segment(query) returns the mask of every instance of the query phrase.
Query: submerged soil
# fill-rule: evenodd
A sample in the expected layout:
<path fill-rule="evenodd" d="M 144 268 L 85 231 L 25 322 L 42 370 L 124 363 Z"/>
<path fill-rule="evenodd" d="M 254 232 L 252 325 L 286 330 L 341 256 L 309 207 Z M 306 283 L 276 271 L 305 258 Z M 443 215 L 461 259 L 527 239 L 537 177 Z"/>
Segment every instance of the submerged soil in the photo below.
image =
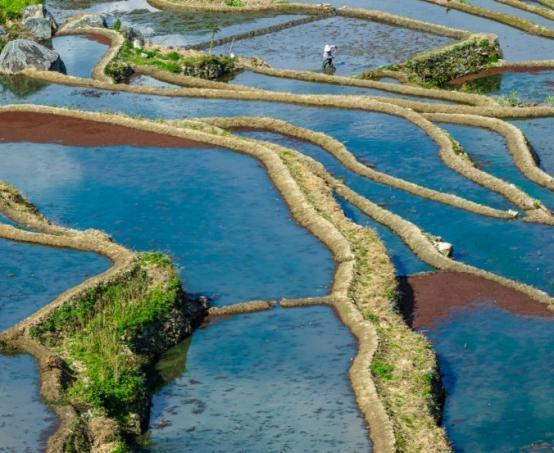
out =
<path fill-rule="evenodd" d="M 399 277 L 399 283 L 402 295 L 401 302 L 401 310 L 410 326 L 416 330 L 430 327 L 440 320 L 448 316 L 451 309 L 482 303 L 488 301 L 493 301 L 501 308 L 517 314 L 531 316 L 554 317 L 554 313 L 549 310 L 546 306 L 532 299 L 520 292 L 484 278 L 465 273 L 449 272 L 435 272 L 406 277 Z"/>
<path fill-rule="evenodd" d="M 0 113 L 0 122 L 3 126 L 0 130 L 0 142 L 58 143 L 73 146 L 111 146 L 124 145 L 140 147 L 190 148 L 206 147 L 206 145 L 198 142 L 144 131 L 122 126 L 62 116 L 39 113 L 17 112 Z"/>

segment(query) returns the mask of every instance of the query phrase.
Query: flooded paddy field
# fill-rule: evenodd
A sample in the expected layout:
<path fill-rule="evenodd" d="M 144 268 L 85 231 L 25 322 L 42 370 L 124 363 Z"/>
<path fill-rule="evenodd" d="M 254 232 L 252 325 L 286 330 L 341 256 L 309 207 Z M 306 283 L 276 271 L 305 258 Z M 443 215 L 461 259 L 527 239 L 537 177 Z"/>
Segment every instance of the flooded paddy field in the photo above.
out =
<path fill-rule="evenodd" d="M 554 387 L 548 378 L 554 370 L 552 331 L 554 316 L 547 305 L 554 293 L 554 236 L 551 224 L 526 217 L 529 212 L 480 181 L 473 182 L 447 166 L 439 154 L 438 133 L 461 145 L 470 165 L 522 190 L 547 217 L 554 206 L 552 187 L 529 180 L 513 161 L 506 137 L 496 131 L 441 121 L 421 128 L 424 116 L 386 102 L 392 98 L 422 102 L 441 113 L 455 102 L 370 88 L 278 78 L 243 70 L 228 83 L 228 91 L 240 85 L 296 95 L 330 95 L 371 107 L 370 97 L 382 97 L 383 112 L 257 100 L 207 99 L 207 92 L 196 91 L 187 96 L 162 96 L 158 89 L 178 87 L 145 75 L 133 76 L 125 93 L 90 80 L 81 87 L 41 82 L 25 76 L 0 78 L 0 105 L 34 104 L 97 112 L 97 118 L 128 122 L 128 128 L 52 115 L 7 112 L 0 113 L 0 179 L 22 193 L 49 221 L 82 231 L 100 229 L 129 251 L 162 251 L 172 259 L 188 297 L 204 296 L 212 308 L 200 329 L 165 353 L 149 357 L 148 384 L 152 400 L 131 444 L 142 452 L 170 452 L 184 448 L 207 452 L 226 451 L 406 451 L 426 437 L 422 451 L 445 451 L 420 422 L 428 417 L 455 451 L 550 451 L 554 441 Z M 337 44 L 336 75 L 347 76 L 404 61 L 414 55 L 453 43 L 452 37 L 378 22 L 334 16 L 209 48 L 208 53 L 262 58 L 275 68 L 320 72 L 322 44 Z M 306 18 L 306 12 L 186 12 L 155 8 L 144 0 L 105 2 L 51 0 L 46 5 L 59 21 L 80 13 L 103 13 L 110 27 L 120 20 L 125 27 L 136 27 L 152 44 L 181 48 Z M 8 329 L 43 307 L 66 290 L 107 269 L 108 260 L 89 253 L 33 246 L 0 239 L 0 290 L 0 330 Z M 62 424 L 40 398 L 40 368 L 31 356 L 13 354 L 0 337 L 0 399 L 0 451 L 41 451 Z M 538 168 L 552 175 L 554 163 L 551 135 L 553 114 L 544 113 L 550 104 L 552 70 L 506 72 L 489 84 L 487 110 L 465 104 L 466 111 L 493 116 L 501 104 L 516 114 L 521 104 L 545 103 L 533 110 L 546 118 L 509 119 L 524 134 Z M 361 3 L 353 0 L 347 6 L 378 9 L 456 28 L 497 34 L 506 61 L 541 60 L 552 54 L 552 41 L 493 21 L 417 0 Z M 498 213 L 519 211 L 516 219 L 483 215 L 470 208 L 456 207 L 361 176 L 320 146 L 270 129 L 240 126 L 224 130 L 200 122 L 208 117 L 272 117 L 323 134 L 345 146 L 360 165 L 440 194 L 453 194 Z M 313 168 L 322 168 L 360 196 L 421 229 L 454 245 L 451 259 L 539 289 L 542 304 L 526 293 L 479 275 L 432 267 L 428 255 L 402 241 L 383 218 L 369 216 L 337 194 L 334 186 Z M 399 286 L 388 288 L 380 304 L 404 320 L 400 329 L 421 334 L 430 344 L 424 348 L 439 366 L 421 377 L 414 362 L 393 361 L 385 355 L 391 319 L 367 310 L 385 291 L 359 292 L 367 277 L 376 278 L 383 263 L 393 264 Z M 69 75 L 88 79 L 107 49 L 106 42 L 84 35 L 54 37 L 51 47 L 61 55 Z M 403 379 L 424 381 L 423 398 L 436 413 L 405 414 L 391 383 L 404 371 Z M 238 139 L 244 148 L 271 151 L 303 198 L 300 202 L 279 185 L 271 161 L 240 154 L 223 145 Z M 381 256 L 362 256 L 356 233 L 374 229 L 386 249 Z M 480 0 L 477 5 L 549 26 L 549 20 L 497 2 Z M 194 119 L 188 134 L 207 142 L 178 139 L 166 119 Z M 242 314 L 240 303 L 270 301 L 270 311 Z M 322 302 L 333 305 L 285 309 L 277 305 L 281 299 L 298 299 L 298 305 Z M 343 293 L 344 271 L 351 266 L 353 278 Z M 241 314 L 230 316 L 213 315 L 232 306 Z M 321 200 L 328 196 L 339 204 L 327 211 Z M 143 86 L 156 89 L 150 94 L 132 93 Z M 299 156 L 307 156 L 323 166 L 309 166 Z M 131 417 L 116 420 L 129 431 Z M 347 303 L 357 322 L 344 315 Z M 170 132 L 164 135 L 151 133 L 163 126 Z M 1 209 L 9 209 L 4 188 Z M 1 223 L 18 226 L 1 214 Z"/>

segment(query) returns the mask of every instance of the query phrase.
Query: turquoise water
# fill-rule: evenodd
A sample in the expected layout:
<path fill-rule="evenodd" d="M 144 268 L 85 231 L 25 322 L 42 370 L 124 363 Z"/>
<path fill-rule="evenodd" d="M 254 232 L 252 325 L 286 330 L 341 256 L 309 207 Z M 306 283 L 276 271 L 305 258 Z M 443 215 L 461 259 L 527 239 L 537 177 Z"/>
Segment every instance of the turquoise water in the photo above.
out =
<path fill-rule="evenodd" d="M 292 220 L 286 206 L 258 162 L 247 156 L 217 149 L 193 149 L 181 150 L 125 147 L 83 148 L 57 145 L 0 144 L 0 154 L 4 163 L 0 171 L 0 177 L 14 184 L 40 208 L 48 218 L 79 229 L 98 228 L 110 233 L 117 242 L 137 250 L 164 250 L 174 257 L 188 290 L 213 297 L 217 305 L 254 299 L 326 295 L 332 278 L 334 263 L 326 248 Z M 30 170 L 37 176 L 28 178 Z"/>
<path fill-rule="evenodd" d="M 336 176 L 343 178 L 347 185 L 374 202 L 420 226 L 424 231 L 441 236 L 447 241 L 454 244 L 454 258 L 461 261 L 541 288 L 550 293 L 554 293 L 554 268 L 551 257 L 554 252 L 554 234 L 551 227 L 515 221 L 510 222 L 477 215 L 452 207 L 420 198 L 362 178 L 347 170 L 328 154 L 316 146 L 275 134 L 260 132 L 247 132 L 248 136 L 266 139 L 298 150 L 320 161 Z"/>
<path fill-rule="evenodd" d="M 527 72 L 507 72 L 497 75 L 482 78 L 470 83 L 480 86 L 484 84 L 492 84 L 485 88 L 484 94 L 491 96 L 498 96 L 510 98 L 525 103 L 537 103 L 554 102 L 554 71 L 550 70 L 539 70 Z"/>
<path fill-rule="evenodd" d="M 554 118 L 541 118 L 543 119 L 520 120 L 512 121 L 513 124 L 522 130 L 531 146 L 533 150 L 538 156 L 540 160 L 540 164 L 543 169 L 550 174 L 554 176 L 554 142 L 551 138 L 551 134 L 554 129 Z"/>
<path fill-rule="evenodd" d="M 73 76 L 90 78 L 93 68 L 100 60 L 109 47 L 107 46 L 82 36 L 61 36 L 53 38 L 52 43 L 53 49 L 59 54 L 66 67 L 67 74 Z"/>
<path fill-rule="evenodd" d="M 550 403 L 554 397 L 554 385 L 550 377 L 554 371 L 554 340 L 551 335 L 554 324 L 554 317 L 547 319 L 521 316 L 501 309 L 492 301 L 487 303 L 451 310 L 448 317 L 421 331 L 430 339 L 438 358 L 446 394 L 443 423 L 456 452 L 550 452 L 554 445 L 554 407 Z M 357 223 L 377 229 L 390 254 L 398 275 L 405 275 L 429 270 L 398 238 L 379 225 L 365 217 L 357 208 L 339 199 L 345 214 Z"/>
<path fill-rule="evenodd" d="M 554 320 L 519 316 L 500 309 L 493 304 L 485 304 L 478 307 L 453 311 L 450 317 L 440 322 L 437 327 L 425 332 L 437 353 L 447 395 L 444 413 L 444 425 L 457 451 L 464 452 L 551 452 L 554 448 L 554 386 L 551 377 L 554 371 Z"/>
<path fill-rule="evenodd" d="M 349 203 L 335 193 L 335 197 L 346 217 L 355 223 L 376 231 L 380 239 L 384 244 L 396 271 L 397 276 L 408 276 L 416 273 L 433 271 L 435 269 L 419 259 L 400 238 L 384 226 L 374 221 L 363 213 L 355 206 Z"/>
<path fill-rule="evenodd" d="M 541 201 L 550 209 L 554 209 L 554 194 L 549 190 L 540 185 L 536 184 L 524 177 L 513 163 L 504 139 L 501 135 L 486 129 L 448 124 L 440 124 L 441 127 L 447 130 L 461 143 L 464 148 L 470 155 L 478 167 L 496 176 L 514 184 L 532 197 Z"/>
<path fill-rule="evenodd" d="M 348 369 L 356 352 L 356 342 L 327 306 L 286 310 L 280 309 L 218 321 L 208 328 L 197 331 L 193 337 L 190 349 L 182 348 L 180 356 L 187 354 L 186 359 L 172 360 L 180 364 L 176 373 L 168 373 L 175 379 L 154 396 L 149 452 L 172 452 L 186 450 L 208 452 L 244 451 L 347 452 L 356 453 L 370 450 L 366 428 L 357 408 L 348 379 Z"/>
<path fill-rule="evenodd" d="M 334 64 L 337 69 L 337 74 L 346 75 L 360 73 L 368 69 L 403 61 L 416 54 L 453 41 L 449 38 L 358 19 L 334 17 L 288 29 L 272 34 L 235 42 L 232 51 L 239 56 L 257 57 L 267 61 L 272 67 L 302 70 L 321 71 L 323 48 L 325 44 L 335 44 L 338 48 Z M 215 49 L 218 53 L 229 54 L 229 44 Z"/>
<path fill-rule="evenodd" d="M 50 302 L 62 292 L 109 268 L 109 262 L 104 258 L 88 253 L 27 245 L 0 239 L 0 332 L 22 320 Z M 38 445 L 43 445 L 57 420 L 40 399 L 38 371 L 36 363 L 31 357 L 24 355 L 12 356 L 0 355 L 0 436 L 0 451 L 12 452 L 39 451 Z"/>

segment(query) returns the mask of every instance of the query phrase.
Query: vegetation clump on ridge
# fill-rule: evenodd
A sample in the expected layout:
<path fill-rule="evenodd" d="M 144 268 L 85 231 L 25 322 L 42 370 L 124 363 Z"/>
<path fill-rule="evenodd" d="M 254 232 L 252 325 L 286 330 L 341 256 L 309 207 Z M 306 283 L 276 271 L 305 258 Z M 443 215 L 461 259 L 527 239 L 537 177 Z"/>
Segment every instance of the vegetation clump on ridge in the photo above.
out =
<path fill-rule="evenodd" d="M 305 159 L 289 152 L 282 152 L 280 155 L 309 201 L 318 211 L 320 215 L 330 221 L 350 243 L 354 256 L 354 278 L 349 290 L 349 297 L 353 300 L 365 319 L 372 323 L 377 333 L 378 345 L 370 367 L 379 396 L 392 422 L 397 451 L 452 451 L 445 433 L 436 422 L 441 418 L 442 390 L 437 360 L 427 339 L 408 327 L 398 308 L 399 294 L 395 271 L 387 252 L 376 232 L 353 223 L 344 214 L 335 201 L 330 187 L 316 175 L 306 169 Z"/>
<path fill-rule="evenodd" d="M 67 363 L 67 383 L 64 399 L 81 414 L 89 412 L 98 417 L 104 417 L 116 422 L 112 441 L 117 442 L 124 438 L 135 438 L 143 432 L 148 423 L 150 390 L 146 371 L 154 359 L 190 334 L 197 320 L 204 310 L 200 304 L 187 298 L 181 286 L 180 280 L 169 258 L 160 253 L 140 253 L 132 269 L 113 282 L 90 289 L 70 303 L 57 308 L 41 323 L 30 330 L 31 335 Z"/>
<path fill-rule="evenodd" d="M 169 73 L 180 74 L 214 80 L 219 79 L 234 72 L 237 68 L 237 59 L 228 56 L 205 54 L 196 52 L 189 55 L 184 55 L 176 51 L 165 52 L 159 48 L 146 49 L 134 47 L 130 41 L 126 40 L 117 57 L 106 66 L 105 73 L 117 83 L 127 83 L 134 72 L 132 67 L 141 66 L 152 66 Z"/>

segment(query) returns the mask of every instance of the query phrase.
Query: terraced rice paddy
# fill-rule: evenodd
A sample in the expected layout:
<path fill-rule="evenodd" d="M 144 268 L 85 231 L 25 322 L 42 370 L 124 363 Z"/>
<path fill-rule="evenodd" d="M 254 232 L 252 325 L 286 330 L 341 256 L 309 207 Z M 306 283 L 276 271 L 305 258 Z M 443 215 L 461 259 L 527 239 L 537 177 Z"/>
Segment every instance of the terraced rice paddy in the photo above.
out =
<path fill-rule="evenodd" d="M 127 84 L 112 84 L 102 70 L 109 47 L 117 54 L 118 32 L 84 29 L 81 34 L 55 36 L 51 44 L 65 63 L 67 75 L 37 70 L 0 80 L 0 385 L 0 451 L 84 451 L 184 451 L 399 452 L 426 451 L 548 452 L 554 449 L 553 323 L 554 319 L 554 179 L 552 76 L 553 39 L 509 21 L 514 17 L 553 29 L 551 19 L 493 0 L 471 2 L 503 17 L 495 20 L 420 0 L 348 1 L 347 8 L 277 5 L 263 11 L 192 11 L 164 0 L 93 2 L 51 0 L 45 6 L 61 21 L 80 13 L 102 13 L 111 28 L 117 21 L 141 31 L 152 45 L 170 46 L 173 51 L 197 45 L 211 53 L 240 55 L 244 69 L 220 83 L 140 67 Z M 191 321 L 192 335 L 177 337 L 174 317 L 162 323 L 172 341 L 152 353 L 137 353 L 157 332 L 118 331 L 127 352 L 141 358 L 139 375 L 146 383 L 143 412 L 121 415 L 106 395 L 80 396 L 76 382 L 89 371 L 83 351 L 76 359 L 70 342 L 59 340 L 73 321 L 85 329 L 94 308 L 74 302 L 85 293 L 90 301 L 111 285 L 132 284 L 131 266 L 147 251 L 161 251 L 172 259 L 190 305 L 209 304 L 199 326 Z M 471 31 L 498 35 L 506 70 L 456 91 L 406 83 L 397 70 L 376 81 L 352 77 L 363 72 L 401 63 L 416 55 L 468 39 Z M 321 50 L 326 42 L 338 45 L 335 75 L 321 75 Z M 444 240 L 454 246 L 450 258 L 438 251 Z M 404 17 L 368 12 L 375 9 Z M 487 87 L 468 94 L 467 87 Z M 36 334 L 46 326 L 50 336 Z M 101 363 L 101 374 L 113 365 Z"/>

